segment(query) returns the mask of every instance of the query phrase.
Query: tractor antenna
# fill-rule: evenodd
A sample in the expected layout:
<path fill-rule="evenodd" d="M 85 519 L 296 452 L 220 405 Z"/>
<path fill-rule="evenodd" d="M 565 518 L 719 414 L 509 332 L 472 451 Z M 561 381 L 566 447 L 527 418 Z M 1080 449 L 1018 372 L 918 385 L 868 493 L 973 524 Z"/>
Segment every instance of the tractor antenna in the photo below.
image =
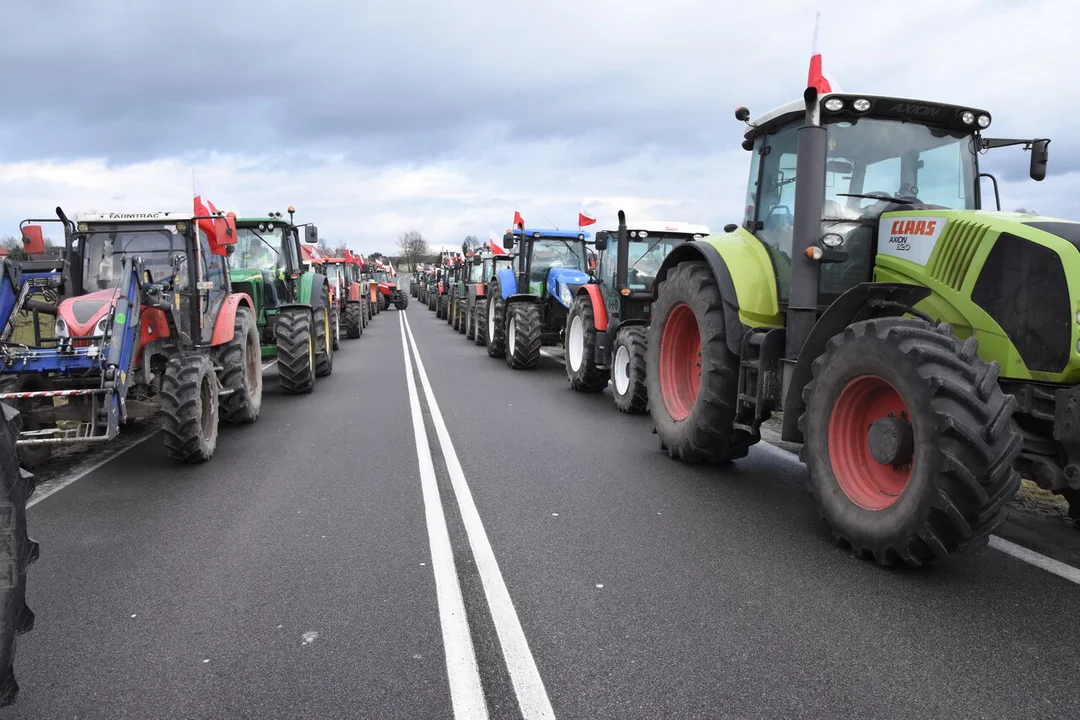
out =
<path fill-rule="evenodd" d="M 556 230 L 560 230 L 559 229 L 555 224 L 554 222 L 550 220 L 551 219 L 546 216 L 544 216 L 545 220 Z"/>

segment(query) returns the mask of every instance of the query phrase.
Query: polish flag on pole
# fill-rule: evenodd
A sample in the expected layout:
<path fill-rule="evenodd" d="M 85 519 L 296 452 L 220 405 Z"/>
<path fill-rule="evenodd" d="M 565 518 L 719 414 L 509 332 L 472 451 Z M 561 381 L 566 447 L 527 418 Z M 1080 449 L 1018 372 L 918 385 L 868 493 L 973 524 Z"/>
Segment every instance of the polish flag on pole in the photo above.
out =
<path fill-rule="evenodd" d="M 507 252 L 501 243 L 501 241 L 497 235 L 489 228 L 489 244 L 491 251 L 494 255 L 505 255 Z"/>
<path fill-rule="evenodd" d="M 843 93 L 839 85 L 824 69 L 820 41 L 820 26 L 821 16 L 819 12 L 816 17 L 812 54 L 809 67 L 807 87 L 816 89 L 819 95 L 830 93 Z"/>
<path fill-rule="evenodd" d="M 193 210 L 195 217 L 202 217 L 197 222 L 197 227 L 207 234 L 212 254 L 224 256 L 228 253 L 226 247 L 218 242 L 217 229 L 219 223 L 225 223 L 226 227 L 231 229 L 232 242 L 235 242 L 235 216 L 231 213 L 220 219 L 211 219 L 207 216 L 215 215 L 219 212 L 215 205 L 204 195 L 193 168 Z"/>
<path fill-rule="evenodd" d="M 522 217 L 519 212 L 515 209 L 513 223 L 513 228 L 516 229 L 520 226 L 524 226 L 524 221 Z"/>
<path fill-rule="evenodd" d="M 583 227 L 595 224 L 597 220 L 585 209 L 584 204 L 579 206 L 578 224 L 579 230 Z"/>

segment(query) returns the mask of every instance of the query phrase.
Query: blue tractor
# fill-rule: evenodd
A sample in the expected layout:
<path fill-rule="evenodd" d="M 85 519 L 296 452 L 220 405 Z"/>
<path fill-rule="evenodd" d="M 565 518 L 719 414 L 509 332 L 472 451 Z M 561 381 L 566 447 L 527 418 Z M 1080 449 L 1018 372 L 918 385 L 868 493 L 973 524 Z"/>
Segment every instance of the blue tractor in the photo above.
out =
<path fill-rule="evenodd" d="M 590 233 L 555 230 L 526 229 L 521 224 L 503 237 L 505 249 L 511 250 L 520 242 L 513 267 L 499 269 L 491 285 L 487 322 L 488 354 L 492 357 L 504 357 L 512 369 L 533 369 L 539 361 L 541 347 L 556 345 L 562 342 L 568 310 L 578 289 L 590 280 L 587 271 L 589 260 L 587 241 Z"/>

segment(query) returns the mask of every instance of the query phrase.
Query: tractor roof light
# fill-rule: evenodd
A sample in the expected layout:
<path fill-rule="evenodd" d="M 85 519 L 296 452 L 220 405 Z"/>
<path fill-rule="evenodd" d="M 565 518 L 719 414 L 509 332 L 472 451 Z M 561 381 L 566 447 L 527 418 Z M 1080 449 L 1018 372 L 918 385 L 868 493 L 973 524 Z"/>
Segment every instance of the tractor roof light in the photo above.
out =
<path fill-rule="evenodd" d="M 638 232 L 638 237 L 643 238 L 648 236 L 648 232 L 643 230 Z"/>
<path fill-rule="evenodd" d="M 865 112 L 869 110 L 871 106 L 870 100 L 863 98 L 857 98 L 853 103 L 853 108 L 858 112 Z"/>
<path fill-rule="evenodd" d="M 831 112 L 839 112 L 845 107 L 842 99 L 833 97 L 826 100 L 824 104 L 825 109 Z"/>
<path fill-rule="evenodd" d="M 991 120 L 990 115 L 982 114 L 977 117 L 977 122 L 980 127 L 984 129 L 990 126 Z"/>
<path fill-rule="evenodd" d="M 975 123 L 975 114 L 969 110 L 966 110 L 960 113 L 960 119 L 963 124 L 967 125 L 971 125 Z"/>
<path fill-rule="evenodd" d="M 533 234 L 533 238 L 539 238 L 541 237 L 541 233 L 539 232 L 534 232 Z"/>

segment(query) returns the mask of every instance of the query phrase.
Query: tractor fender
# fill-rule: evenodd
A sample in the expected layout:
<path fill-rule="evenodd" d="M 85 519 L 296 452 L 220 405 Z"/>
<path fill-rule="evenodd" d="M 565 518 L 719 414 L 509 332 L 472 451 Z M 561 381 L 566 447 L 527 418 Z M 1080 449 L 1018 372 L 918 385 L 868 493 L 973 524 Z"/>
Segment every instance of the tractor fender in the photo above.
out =
<path fill-rule="evenodd" d="M 828 340 L 853 323 L 875 318 L 905 315 L 915 304 L 931 295 L 931 290 L 925 287 L 901 283 L 877 283 L 868 282 L 859 284 L 844 292 L 820 316 L 807 338 L 797 358 L 784 396 L 782 436 L 785 441 L 802 442 L 802 434 L 798 428 L 798 422 L 804 407 L 802 396 L 803 388 L 812 380 L 812 367 L 815 360 L 824 353 Z"/>
<path fill-rule="evenodd" d="M 483 284 L 478 283 L 468 285 L 468 299 L 475 302 L 479 298 L 484 298 L 486 293 Z"/>
<path fill-rule="evenodd" d="M 693 241 L 679 245 L 668 254 L 657 273 L 652 289 L 654 302 L 657 298 L 659 285 L 666 277 L 671 268 L 682 262 L 703 260 L 707 262 L 719 286 L 724 308 L 724 316 L 726 328 L 726 342 L 732 353 L 740 354 L 742 339 L 747 329 L 742 322 L 739 313 L 739 303 L 734 282 L 727 264 L 717 249 L 712 245 L 703 241 Z"/>
<path fill-rule="evenodd" d="M 496 276 L 502 297 L 506 299 L 517 293 L 517 277 L 513 269 L 505 268 L 497 271 Z"/>
<path fill-rule="evenodd" d="M 359 302 L 361 299 L 361 293 L 359 284 L 353 283 L 349 285 L 348 298 L 348 302 Z"/>
<path fill-rule="evenodd" d="M 588 296 L 593 307 L 594 319 L 595 329 L 602 332 L 608 329 L 609 320 L 606 307 L 601 292 L 599 285 L 592 283 L 583 285 L 577 289 L 575 296 Z"/>
<path fill-rule="evenodd" d="M 538 305 L 542 303 L 542 298 L 538 296 L 527 293 L 512 294 L 514 295 L 504 296 L 507 307 L 512 303 L 530 303 Z"/>
<path fill-rule="evenodd" d="M 307 303 L 314 308 L 321 306 L 324 296 L 327 291 L 328 280 L 326 276 L 315 273 L 305 273 L 302 279 L 308 275 L 311 275 L 311 281 L 306 299 Z M 301 301 L 305 299 L 302 294 Z"/>
<path fill-rule="evenodd" d="M 211 346 L 217 346 L 229 342 L 235 337 L 235 320 L 238 307 L 242 305 L 247 307 L 254 315 L 254 305 L 249 295 L 245 293 L 230 293 L 224 300 L 217 315 L 211 339 Z"/>

